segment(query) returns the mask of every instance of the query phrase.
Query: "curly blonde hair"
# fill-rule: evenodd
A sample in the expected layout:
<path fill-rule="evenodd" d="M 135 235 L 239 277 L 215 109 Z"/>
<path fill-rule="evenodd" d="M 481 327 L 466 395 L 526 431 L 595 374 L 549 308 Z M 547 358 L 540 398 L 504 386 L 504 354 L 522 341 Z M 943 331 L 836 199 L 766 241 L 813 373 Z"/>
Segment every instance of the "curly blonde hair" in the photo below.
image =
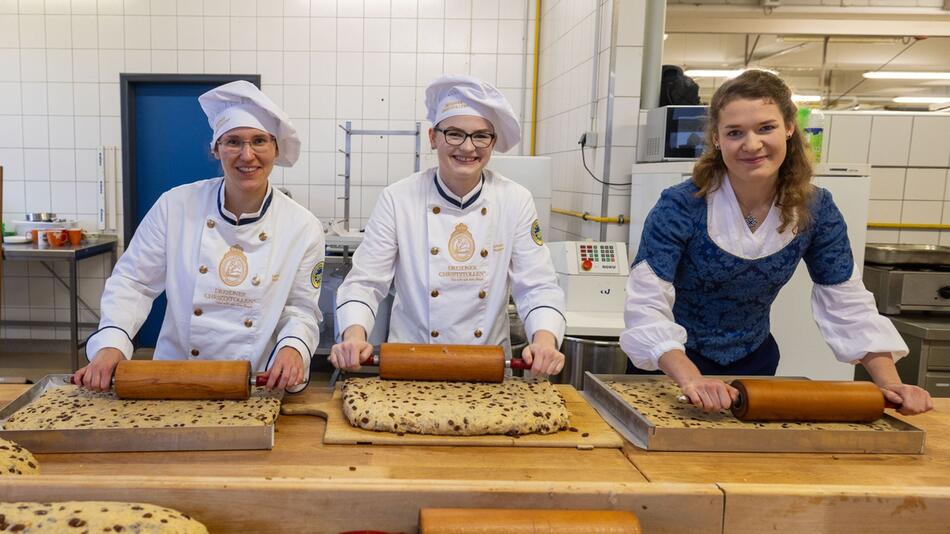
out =
<path fill-rule="evenodd" d="M 692 179 L 699 189 L 696 195 L 702 197 L 719 188 L 727 169 L 720 151 L 716 149 L 714 140 L 720 121 L 720 113 L 727 104 L 740 99 L 756 100 L 760 99 L 774 104 L 779 108 L 786 128 L 795 124 L 797 108 L 791 99 L 791 90 L 780 77 L 767 71 L 751 69 L 744 72 L 738 76 L 725 82 L 715 91 L 710 103 L 704 139 L 705 150 L 695 165 Z M 811 156 L 800 129 L 796 127 L 786 143 L 786 156 L 780 167 L 777 182 L 777 204 L 780 208 L 781 224 L 778 231 L 782 232 L 791 224 L 794 233 L 802 232 L 811 222 L 810 204 L 816 191 L 811 183 L 813 172 Z"/>

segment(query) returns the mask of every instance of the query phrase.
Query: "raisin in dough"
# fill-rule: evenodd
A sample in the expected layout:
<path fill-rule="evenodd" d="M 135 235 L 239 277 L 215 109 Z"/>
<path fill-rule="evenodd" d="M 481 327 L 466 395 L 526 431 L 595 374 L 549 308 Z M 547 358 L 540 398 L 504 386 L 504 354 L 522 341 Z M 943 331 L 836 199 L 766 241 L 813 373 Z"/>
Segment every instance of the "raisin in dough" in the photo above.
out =
<path fill-rule="evenodd" d="M 201 401 L 195 400 L 120 400 L 111 392 L 97 392 L 73 386 L 50 388 L 37 399 L 13 414 L 4 425 L 4 430 L 95 429 L 122 428 L 204 427 L 215 426 L 264 426 L 274 423 L 279 412 L 280 398 L 268 395 L 260 388 L 254 390 L 248 400 Z"/>
<path fill-rule="evenodd" d="M 171 534 L 207 534 L 208 530 L 201 523 L 178 511 L 149 504 L 94 501 L 67 501 L 46 503 L 24 502 L 0 503 L 0 531 L 28 533 L 37 532 L 96 532 Z"/>
<path fill-rule="evenodd" d="M 517 435 L 533 433 L 549 434 L 568 428 L 570 415 L 560 394 L 554 386 L 545 380 L 506 379 L 503 383 L 420 382 L 381 380 L 377 378 L 350 378 L 343 384 L 343 402 L 344 414 L 352 425 L 369 430 L 441 435 L 475 435 L 498 434 Z"/>
<path fill-rule="evenodd" d="M 0 439 L 0 476 L 8 475 L 36 474 L 39 472 L 38 463 L 34 456 L 27 450 L 15 443 L 11 441 Z"/>

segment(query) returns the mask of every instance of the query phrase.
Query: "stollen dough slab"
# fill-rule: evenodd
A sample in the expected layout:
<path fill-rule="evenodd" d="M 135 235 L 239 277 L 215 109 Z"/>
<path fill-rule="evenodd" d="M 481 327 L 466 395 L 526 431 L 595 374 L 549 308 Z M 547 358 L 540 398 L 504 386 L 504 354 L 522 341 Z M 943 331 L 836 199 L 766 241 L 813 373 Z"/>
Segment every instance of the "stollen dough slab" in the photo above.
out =
<path fill-rule="evenodd" d="M 97 429 L 122 428 L 141 428 L 247 426 L 264 426 L 273 424 L 280 410 L 280 399 L 265 393 L 262 388 L 256 388 L 248 400 L 199 401 L 195 400 L 120 400 L 111 392 L 96 392 L 74 386 L 50 388 L 38 398 L 12 415 L 3 426 L 5 430 Z"/>
<path fill-rule="evenodd" d="M 0 531 L 28 533 L 37 532 L 141 533 L 158 534 L 207 534 L 208 530 L 199 522 L 175 510 L 149 504 L 100 501 L 67 501 L 46 503 L 24 502 L 0 503 Z"/>
<path fill-rule="evenodd" d="M 39 472 L 38 463 L 32 453 L 14 442 L 8 440 L 0 439 L 0 476 L 9 475 L 36 474 Z"/>
<path fill-rule="evenodd" d="M 348 378 L 343 386 L 343 411 L 350 424 L 363 429 L 396 433 L 465 436 L 500 434 L 512 436 L 536 433 L 551 434 L 569 427 L 570 414 L 566 408 L 564 399 L 553 385 L 544 380 L 508 379 L 501 383 L 424 382 L 382 380 L 374 378 Z"/>

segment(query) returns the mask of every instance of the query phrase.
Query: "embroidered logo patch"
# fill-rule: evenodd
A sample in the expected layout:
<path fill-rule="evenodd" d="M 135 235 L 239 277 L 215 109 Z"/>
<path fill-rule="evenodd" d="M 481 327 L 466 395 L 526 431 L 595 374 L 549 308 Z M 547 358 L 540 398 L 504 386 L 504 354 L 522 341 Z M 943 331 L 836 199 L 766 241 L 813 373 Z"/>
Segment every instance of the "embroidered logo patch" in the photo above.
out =
<path fill-rule="evenodd" d="M 540 224 L 538 219 L 535 219 L 531 226 L 531 232 L 532 238 L 537 245 L 541 246 L 544 242 L 542 236 Z"/>
<path fill-rule="evenodd" d="M 247 258 L 242 249 L 239 245 L 233 245 L 224 255 L 219 264 L 218 270 L 221 281 L 226 285 L 230 287 L 238 286 L 246 279 L 248 272 L 248 263 Z"/>
<path fill-rule="evenodd" d="M 450 254 L 455 261 L 462 262 L 466 262 L 473 256 L 475 249 L 475 243 L 471 233 L 468 230 L 466 224 L 459 223 L 456 227 L 449 240 L 448 246 Z"/>
<path fill-rule="evenodd" d="M 318 290 L 321 286 L 324 267 L 325 262 L 321 261 L 315 265 L 311 273 L 311 283 L 314 288 Z"/>

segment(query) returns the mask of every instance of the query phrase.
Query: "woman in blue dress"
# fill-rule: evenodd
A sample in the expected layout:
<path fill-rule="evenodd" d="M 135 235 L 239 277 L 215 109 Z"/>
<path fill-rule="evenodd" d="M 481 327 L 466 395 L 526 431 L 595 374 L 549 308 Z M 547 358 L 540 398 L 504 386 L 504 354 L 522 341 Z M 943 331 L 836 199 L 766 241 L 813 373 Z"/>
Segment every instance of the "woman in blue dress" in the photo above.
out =
<path fill-rule="evenodd" d="M 901 383 L 893 361 L 908 354 L 907 347 L 890 321 L 877 313 L 873 296 L 866 290 L 852 256 L 845 223 L 829 192 L 811 184 L 813 171 L 804 140 L 795 125 L 796 110 L 789 87 L 777 76 L 766 71 L 750 70 L 720 86 L 711 99 L 705 142 L 707 149 L 694 167 L 693 179 L 665 190 L 646 220 L 641 242 L 628 283 L 622 348 L 636 367 L 645 371 L 661 370 L 675 381 L 693 404 L 709 412 L 729 408 L 738 394 L 729 384 L 706 375 L 775 375 L 780 352 L 770 332 L 769 311 L 778 292 L 792 277 L 800 260 L 804 260 L 813 281 L 812 308 L 821 333 L 839 361 L 864 365 L 887 399 L 901 405 L 900 414 L 916 414 L 932 409 L 930 394 L 919 387 Z"/>

